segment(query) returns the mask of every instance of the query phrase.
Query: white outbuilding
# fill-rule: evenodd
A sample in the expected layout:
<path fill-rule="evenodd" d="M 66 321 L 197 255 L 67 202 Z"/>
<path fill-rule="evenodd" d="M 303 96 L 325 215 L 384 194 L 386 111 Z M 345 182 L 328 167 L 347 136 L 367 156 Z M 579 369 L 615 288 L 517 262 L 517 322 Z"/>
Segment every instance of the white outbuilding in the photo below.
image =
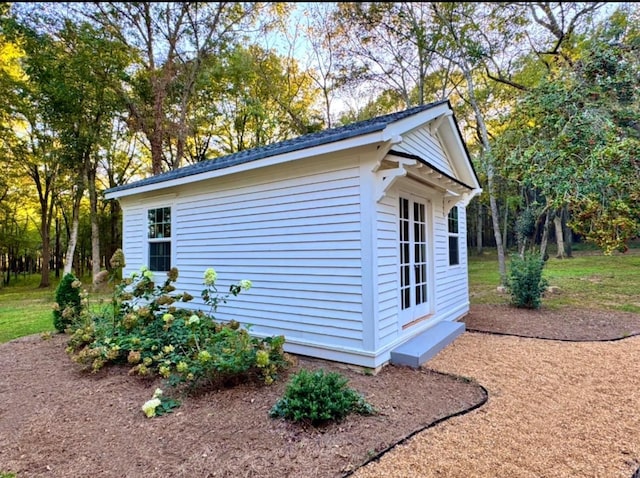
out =
<path fill-rule="evenodd" d="M 214 268 L 219 275 L 218 289 L 225 292 L 230 284 L 242 279 L 252 280 L 253 287 L 218 309 L 217 320 L 238 320 L 257 336 L 285 335 L 285 351 L 377 369 L 388 362 L 418 366 L 465 330 L 459 321 L 469 310 L 465 206 L 482 191 L 449 102 L 443 101 L 209 160 L 107 190 L 106 198 L 119 200 L 123 213 L 123 248 L 127 265 L 125 274 L 147 265 L 160 278 L 173 266 L 180 270 L 176 287 L 199 298 L 205 269 Z"/>

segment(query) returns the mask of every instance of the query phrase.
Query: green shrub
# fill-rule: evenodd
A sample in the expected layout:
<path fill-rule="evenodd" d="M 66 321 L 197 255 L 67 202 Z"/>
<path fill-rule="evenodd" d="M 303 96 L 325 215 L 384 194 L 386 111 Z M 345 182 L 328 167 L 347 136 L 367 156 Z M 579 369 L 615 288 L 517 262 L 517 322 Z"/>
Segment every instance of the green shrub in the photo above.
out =
<path fill-rule="evenodd" d="M 363 414 L 375 414 L 373 407 L 365 400 L 363 396 L 347 386 L 348 379 L 335 372 L 326 373 L 321 369 L 314 371 L 302 370 L 293 376 L 287 386 L 284 396 L 277 401 L 270 411 L 270 417 L 281 417 L 296 422 L 309 422 L 313 424 L 342 419 L 352 412 Z"/>
<path fill-rule="evenodd" d="M 538 309 L 541 305 L 541 298 L 548 284 L 547 280 L 542 275 L 545 262 L 541 256 L 533 252 L 525 252 L 523 256 L 515 255 L 511 257 L 508 281 L 508 287 L 512 298 L 512 302 L 516 307 L 523 308 Z"/>
<path fill-rule="evenodd" d="M 179 275 L 177 269 L 171 269 L 165 282 L 157 286 L 153 281 L 153 273 L 143 267 L 116 287 L 110 310 L 98 316 L 82 315 L 83 320 L 78 320 L 68 344 L 67 351 L 73 360 L 96 372 L 107 364 L 127 364 L 131 366 L 130 373 L 150 377 L 159 375 L 174 386 L 183 385 L 191 391 L 254 379 L 259 379 L 268 384 L 272 383 L 279 372 L 288 365 L 283 349 L 284 338 L 280 336 L 260 339 L 250 335 L 248 329 L 233 321 L 227 323 L 217 322 L 211 314 L 216 311 L 218 303 L 226 301 L 228 295 L 237 295 L 252 286 L 250 281 L 241 281 L 230 286 L 229 294 L 220 297 L 215 287 L 216 276 L 212 269 L 206 271 L 203 297 L 211 309 L 209 314 L 183 306 L 194 298 L 188 293 L 176 293 L 173 284 Z"/>
<path fill-rule="evenodd" d="M 74 274 L 67 272 L 59 283 L 55 293 L 55 303 L 53 313 L 53 318 L 54 326 L 58 332 L 64 332 L 72 323 L 74 319 L 80 312 L 81 299 L 80 290 L 81 284 Z"/>

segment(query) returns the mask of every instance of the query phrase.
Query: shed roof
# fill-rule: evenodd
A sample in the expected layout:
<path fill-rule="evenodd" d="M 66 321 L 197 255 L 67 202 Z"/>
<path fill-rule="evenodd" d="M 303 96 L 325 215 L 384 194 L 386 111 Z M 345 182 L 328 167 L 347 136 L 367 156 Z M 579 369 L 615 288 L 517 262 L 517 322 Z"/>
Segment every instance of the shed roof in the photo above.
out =
<path fill-rule="evenodd" d="M 206 160 L 134 182 L 114 187 L 107 190 L 107 194 L 154 184 L 239 165 L 253 161 L 322 145 L 384 130 L 390 124 L 440 105 L 448 103 L 448 100 L 443 100 L 366 120 L 305 135 L 260 147 Z"/>

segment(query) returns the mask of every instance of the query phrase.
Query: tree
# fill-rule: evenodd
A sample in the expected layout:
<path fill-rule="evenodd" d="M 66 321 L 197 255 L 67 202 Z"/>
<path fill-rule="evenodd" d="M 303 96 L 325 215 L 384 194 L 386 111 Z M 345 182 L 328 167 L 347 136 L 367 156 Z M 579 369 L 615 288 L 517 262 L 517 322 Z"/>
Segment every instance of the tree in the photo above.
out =
<path fill-rule="evenodd" d="M 341 82 L 372 86 L 376 95 L 382 92 L 386 97 L 397 96 L 399 102 L 395 109 L 406 108 L 447 97 L 453 88 L 447 65 L 442 63 L 442 57 L 435 54 L 439 25 L 432 22 L 430 4 L 425 2 L 340 2 L 334 18 L 338 48 L 339 68 L 341 72 Z"/>
<path fill-rule="evenodd" d="M 153 174 L 160 174 L 165 168 L 174 169 L 180 166 L 185 152 L 189 129 L 188 121 L 189 111 L 203 63 L 208 58 L 220 54 L 239 29 L 256 19 L 263 7 L 260 3 L 220 2 L 203 3 L 199 2 L 96 2 L 94 11 L 89 12 L 88 16 L 108 31 L 131 51 L 135 69 L 122 93 L 129 111 L 129 125 L 133 131 L 143 132 L 150 147 Z M 176 148 L 171 152 L 172 144 Z"/>
<path fill-rule="evenodd" d="M 99 234 L 97 220 L 96 162 L 95 155 L 105 137 L 106 128 L 120 108 L 117 92 L 125 68 L 128 62 L 125 50 L 86 23 L 77 24 L 67 19 L 55 38 L 47 34 L 40 34 L 23 24 L 18 26 L 27 53 L 26 68 L 29 80 L 38 90 L 38 108 L 43 119 L 55 132 L 59 147 L 60 159 L 72 185 L 73 195 L 71 229 L 64 266 L 65 275 L 71 272 L 78 235 L 81 202 L 88 188 L 91 210 L 93 255 L 92 266 L 94 277 L 100 271 Z"/>
<path fill-rule="evenodd" d="M 571 60 L 549 71 L 541 83 L 527 92 L 509 117 L 509 126 L 502 140 L 511 151 L 510 161 L 522 182 L 540 191 L 552 211 L 570 210 L 572 216 L 570 223 L 573 229 L 603 249 L 605 253 L 626 249 L 628 241 L 640 233 L 640 208 L 638 204 L 640 185 L 640 163 L 636 155 L 640 145 L 640 112 L 637 85 L 640 44 L 638 40 L 638 23 L 622 11 L 618 11 L 589 37 L 576 42 Z M 556 219 L 556 234 L 561 236 L 560 220 Z"/>
<path fill-rule="evenodd" d="M 209 148 L 214 157 L 261 146 L 318 130 L 322 127 L 321 114 L 316 108 L 317 89 L 313 86 L 311 78 L 305 71 L 301 71 L 294 59 L 281 57 L 274 53 L 254 45 L 247 47 L 237 46 L 226 55 L 222 56 L 206 70 L 206 75 L 199 89 L 199 94 L 208 96 L 209 100 L 200 104 L 211 103 L 215 105 L 217 114 L 211 116 L 203 105 L 201 110 L 208 119 L 201 122 L 202 126 L 210 129 L 211 138 Z"/>

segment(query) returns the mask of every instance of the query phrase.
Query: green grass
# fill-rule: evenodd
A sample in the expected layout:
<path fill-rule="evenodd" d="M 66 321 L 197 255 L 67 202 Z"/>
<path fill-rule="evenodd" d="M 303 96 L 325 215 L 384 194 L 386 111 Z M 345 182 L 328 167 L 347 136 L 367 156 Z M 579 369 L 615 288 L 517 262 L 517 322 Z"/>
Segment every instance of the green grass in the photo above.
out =
<path fill-rule="evenodd" d="M 574 251 L 574 258 L 563 259 L 549 258 L 542 274 L 549 280 L 549 285 L 559 287 L 559 293 L 546 295 L 543 299 L 543 306 L 553 308 L 566 307 L 577 307 L 623 311 L 640 313 L 640 249 L 634 248 L 623 254 L 618 253 L 611 256 L 606 256 L 600 252 L 589 249 Z M 510 295 L 497 293 L 496 288 L 499 283 L 499 277 L 495 252 L 491 251 L 480 256 L 470 255 L 469 263 L 471 303 L 507 303 L 510 299 Z"/>
<path fill-rule="evenodd" d="M 20 276 L 15 280 L 12 276 L 10 286 L 0 288 L 0 344 L 24 336 L 48 332 L 56 332 L 53 324 L 52 307 L 55 300 L 55 291 L 58 281 L 52 275 L 50 288 L 42 289 L 38 288 L 40 280 L 39 274 L 29 276 Z M 90 303 L 95 303 L 108 296 L 104 294 L 90 294 Z"/>
<path fill-rule="evenodd" d="M 596 250 L 586 248 L 581 250 L 575 250 L 573 258 L 561 260 L 552 257 L 547 261 L 543 273 L 550 285 L 560 288 L 559 294 L 550 294 L 543 298 L 543 307 L 555 308 L 566 307 L 577 307 L 623 311 L 640 313 L 640 248 L 632 248 L 626 253 L 607 256 Z M 52 276 L 50 289 L 38 289 L 39 275 L 20 277 L 8 287 L 0 288 L 0 343 L 28 335 L 54 331 L 51 308 L 54 301 L 56 281 Z M 470 298 L 472 304 L 489 303 L 498 304 L 510 302 L 510 295 L 497 293 L 496 288 L 500 282 L 495 251 L 487 251 L 480 256 L 469 254 Z M 90 294 L 90 301 L 98 307 L 101 300 L 110 298 L 110 294 Z"/>
<path fill-rule="evenodd" d="M 0 289 L 0 344 L 18 337 L 55 330 L 52 318 L 52 306 L 55 294 L 55 284 L 47 289 L 38 289 L 40 276 L 33 275 L 29 277 L 20 277 L 16 280 L 12 279 L 10 286 Z"/>

